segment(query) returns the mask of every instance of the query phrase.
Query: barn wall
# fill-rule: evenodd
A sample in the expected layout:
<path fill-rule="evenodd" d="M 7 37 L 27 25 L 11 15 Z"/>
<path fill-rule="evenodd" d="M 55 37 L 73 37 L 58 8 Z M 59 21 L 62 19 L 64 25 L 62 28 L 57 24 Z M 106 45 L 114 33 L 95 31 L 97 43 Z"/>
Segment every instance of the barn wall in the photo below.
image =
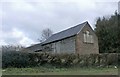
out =
<path fill-rule="evenodd" d="M 74 53 L 75 51 L 75 37 L 69 37 L 71 38 L 66 38 L 68 39 L 61 40 L 60 45 L 61 43 L 60 48 L 60 52 L 61 52 L 65 53 L 63 52 L 68 53 Z"/>
<path fill-rule="evenodd" d="M 52 49 L 52 43 L 48 44 L 42 46 L 42 51 L 47 52 L 52 52 L 53 47 Z"/>
<path fill-rule="evenodd" d="M 60 53 L 74 53 L 75 51 L 75 37 L 73 36 L 74 37 L 70 37 L 59 41 L 48 44 L 44 46 L 44 50 L 49 52 Z M 49 49 L 48 50 L 48 48 L 49 48 Z"/>
<path fill-rule="evenodd" d="M 55 42 L 55 44 L 54 51 L 58 53 L 59 51 L 60 53 L 61 41 L 57 41 L 59 42 Z"/>
<path fill-rule="evenodd" d="M 96 35 L 89 25 L 88 25 L 84 26 L 84 28 L 80 31 L 82 32 L 78 33 L 78 35 L 76 37 L 76 53 L 83 54 L 89 54 L 93 53 L 98 54 L 99 52 L 98 43 L 98 39 Z M 93 37 L 94 43 L 85 43 L 84 40 L 83 33 L 88 30 L 89 31 L 92 36 L 93 34 Z"/>

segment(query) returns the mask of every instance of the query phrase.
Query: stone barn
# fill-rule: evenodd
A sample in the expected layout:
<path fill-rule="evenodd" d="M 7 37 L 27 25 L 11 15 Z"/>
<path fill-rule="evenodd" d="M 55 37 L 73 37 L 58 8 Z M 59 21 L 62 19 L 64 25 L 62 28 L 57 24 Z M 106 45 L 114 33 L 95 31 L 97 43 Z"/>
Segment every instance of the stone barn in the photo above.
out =
<path fill-rule="evenodd" d="M 85 54 L 89 54 L 94 53 L 92 54 L 97 54 L 99 53 L 98 40 L 97 36 L 96 35 L 88 22 L 84 22 L 84 23 L 79 24 L 66 30 L 62 31 L 58 33 L 54 34 L 41 44 L 42 45 L 42 49 L 44 49 L 41 51 L 45 51 L 53 53 L 72 53 Z"/>

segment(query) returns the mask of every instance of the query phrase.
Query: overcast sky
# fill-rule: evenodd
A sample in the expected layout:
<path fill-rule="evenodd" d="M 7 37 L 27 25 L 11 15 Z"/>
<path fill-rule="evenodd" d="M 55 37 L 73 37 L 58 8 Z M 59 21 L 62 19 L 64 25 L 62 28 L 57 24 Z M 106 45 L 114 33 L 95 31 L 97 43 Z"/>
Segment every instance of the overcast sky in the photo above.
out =
<path fill-rule="evenodd" d="M 87 21 L 89 22 L 93 29 L 95 26 L 95 22 L 98 17 L 107 16 L 113 15 L 116 9 L 117 11 L 118 7 L 118 1 L 120 0 L 114 0 L 114 3 L 113 0 L 33 0 L 12 0 L 8 1 L 6 0 L 2 0 L 0 3 L 0 23 L 1 27 L 0 38 L 0 45 L 6 45 L 10 44 L 15 45 L 19 45 L 28 46 L 32 44 L 38 43 L 38 40 L 37 40 L 41 35 L 41 31 L 46 28 L 50 28 L 55 33 L 66 29 L 81 23 Z"/>

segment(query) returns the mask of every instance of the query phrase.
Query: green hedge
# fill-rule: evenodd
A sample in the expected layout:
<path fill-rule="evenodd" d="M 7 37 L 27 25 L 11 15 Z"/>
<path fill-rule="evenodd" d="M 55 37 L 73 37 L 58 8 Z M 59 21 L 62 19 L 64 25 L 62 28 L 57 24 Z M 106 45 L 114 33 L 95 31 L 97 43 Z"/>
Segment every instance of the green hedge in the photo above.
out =
<path fill-rule="evenodd" d="M 114 65 L 117 66 L 118 64 L 118 59 L 120 62 L 120 56 L 119 58 L 118 54 L 109 53 L 105 54 L 107 53 L 103 54 L 93 54 L 87 55 L 71 54 L 58 54 L 44 53 L 40 52 L 42 53 L 32 53 L 16 52 L 13 51 L 9 52 L 3 52 L 2 55 L 2 64 L 3 68 L 10 67 L 29 67 L 38 66 L 47 65 L 45 64 L 50 65 L 58 67 L 67 67 L 74 66 L 87 67 L 94 66 L 101 67 Z"/>
<path fill-rule="evenodd" d="M 7 52 L 2 52 L 2 66 L 3 68 L 10 67 L 19 67 L 17 68 L 21 67 L 25 67 L 29 65 L 29 57 L 28 53 L 19 52 L 15 51 L 11 51 Z"/>

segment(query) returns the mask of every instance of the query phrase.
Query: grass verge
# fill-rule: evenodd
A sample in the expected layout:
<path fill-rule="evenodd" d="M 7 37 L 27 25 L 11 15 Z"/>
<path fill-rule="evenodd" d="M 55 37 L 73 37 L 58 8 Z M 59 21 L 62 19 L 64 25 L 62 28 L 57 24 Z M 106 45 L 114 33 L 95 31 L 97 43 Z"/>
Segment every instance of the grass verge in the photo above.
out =
<path fill-rule="evenodd" d="M 107 68 L 108 67 L 102 68 L 78 68 L 74 67 L 70 68 L 54 68 L 40 67 L 35 67 L 31 68 L 7 68 L 2 70 L 2 74 L 5 75 L 118 75 L 118 69 L 116 68 L 111 68 L 113 67 Z"/>

